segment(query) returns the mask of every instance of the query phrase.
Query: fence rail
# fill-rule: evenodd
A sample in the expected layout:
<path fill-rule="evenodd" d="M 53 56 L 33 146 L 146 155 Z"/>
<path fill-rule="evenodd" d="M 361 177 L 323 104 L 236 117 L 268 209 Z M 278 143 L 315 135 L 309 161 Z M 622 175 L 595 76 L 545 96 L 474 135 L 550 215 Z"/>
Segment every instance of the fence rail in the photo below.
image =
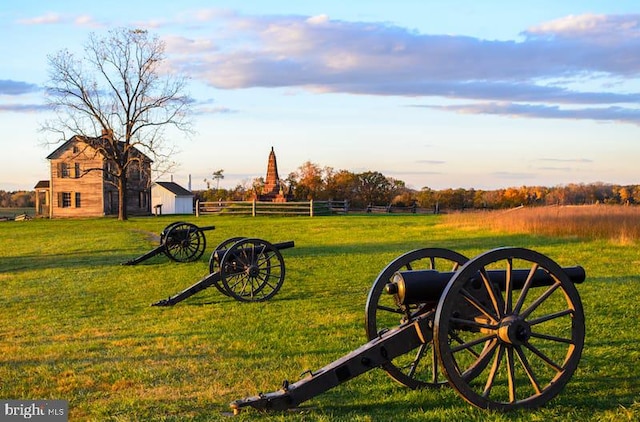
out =
<path fill-rule="evenodd" d="M 245 215 L 257 216 L 258 215 L 301 215 L 310 216 L 329 215 L 337 213 L 345 213 L 349 210 L 347 201 L 310 201 L 302 202 L 284 202 L 238 201 L 224 201 L 206 202 L 196 201 L 195 210 L 196 216 L 212 214 Z"/>

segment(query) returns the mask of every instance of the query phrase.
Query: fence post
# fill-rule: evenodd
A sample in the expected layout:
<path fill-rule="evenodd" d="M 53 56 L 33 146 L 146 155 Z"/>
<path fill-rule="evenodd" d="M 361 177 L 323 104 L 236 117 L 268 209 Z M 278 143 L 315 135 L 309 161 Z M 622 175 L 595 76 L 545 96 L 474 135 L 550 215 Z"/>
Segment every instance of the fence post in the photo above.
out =
<path fill-rule="evenodd" d="M 195 213 L 196 217 L 199 217 L 200 215 L 199 206 L 200 208 L 200 201 L 198 198 L 195 203 Z"/>
<path fill-rule="evenodd" d="M 256 215 L 256 201 L 255 197 L 252 201 L 252 216 L 255 217 Z"/>
<path fill-rule="evenodd" d="M 309 204 L 310 210 L 309 215 L 310 213 L 310 217 L 314 217 L 314 212 L 313 199 L 310 199 Z"/>

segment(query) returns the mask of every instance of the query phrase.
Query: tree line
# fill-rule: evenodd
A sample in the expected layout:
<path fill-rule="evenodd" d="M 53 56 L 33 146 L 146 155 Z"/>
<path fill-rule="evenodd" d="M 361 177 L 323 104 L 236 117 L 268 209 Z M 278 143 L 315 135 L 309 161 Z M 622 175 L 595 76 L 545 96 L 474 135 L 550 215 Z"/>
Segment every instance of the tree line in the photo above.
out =
<path fill-rule="evenodd" d="M 369 205 L 380 206 L 415 207 L 434 210 L 495 209 L 504 209 L 518 206 L 608 204 L 640 204 L 640 185 L 621 185 L 602 183 L 579 184 L 575 183 L 551 187 L 539 186 L 529 186 L 511 187 L 493 190 L 454 188 L 438 190 L 427 187 L 417 190 L 406 187 L 405 182 L 385 175 L 377 171 L 368 171 L 357 173 L 320 166 L 314 163 L 306 162 L 283 180 L 283 188 L 291 201 L 326 200 L 347 200 L 351 209 L 364 209 Z M 260 193 L 265 180 L 261 177 L 248 182 L 242 183 L 231 189 L 211 188 L 194 192 L 196 199 L 203 201 L 231 200 L 240 201 L 250 200 Z M 0 190 L 0 208 L 16 208 L 35 207 L 35 191 L 20 190 L 11 192 Z M 214 180 L 218 181 L 223 178 L 222 174 L 223 170 L 217 170 Z"/>
<path fill-rule="evenodd" d="M 640 185 L 618 185 L 599 182 L 587 184 L 575 183 L 551 187 L 541 186 L 529 186 L 511 187 L 493 190 L 469 189 L 462 188 L 437 190 L 425 187 L 419 190 L 408 188 L 405 182 L 385 175 L 377 171 L 369 171 L 358 173 L 326 167 L 307 161 L 283 180 L 283 189 L 292 201 L 325 200 L 347 200 L 351 209 L 364 209 L 369 205 L 380 206 L 417 207 L 437 210 L 492 209 L 502 209 L 525 205 L 529 206 L 544 205 L 626 204 L 640 204 Z M 259 195 L 265 180 L 261 177 L 236 186 L 232 189 L 210 189 L 194 192 L 200 201 L 233 200 L 250 200 Z M 218 170 L 215 174 L 219 180 L 222 176 L 222 170 Z"/>

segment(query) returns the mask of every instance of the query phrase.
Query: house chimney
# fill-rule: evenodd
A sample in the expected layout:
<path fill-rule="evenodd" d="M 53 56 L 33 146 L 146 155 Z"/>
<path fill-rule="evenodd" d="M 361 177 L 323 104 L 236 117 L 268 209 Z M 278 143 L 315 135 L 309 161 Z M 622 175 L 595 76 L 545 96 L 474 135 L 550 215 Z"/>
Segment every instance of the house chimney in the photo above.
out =
<path fill-rule="evenodd" d="M 192 181 L 191 174 L 189 174 L 188 179 L 188 190 L 191 191 L 192 191 Z"/>

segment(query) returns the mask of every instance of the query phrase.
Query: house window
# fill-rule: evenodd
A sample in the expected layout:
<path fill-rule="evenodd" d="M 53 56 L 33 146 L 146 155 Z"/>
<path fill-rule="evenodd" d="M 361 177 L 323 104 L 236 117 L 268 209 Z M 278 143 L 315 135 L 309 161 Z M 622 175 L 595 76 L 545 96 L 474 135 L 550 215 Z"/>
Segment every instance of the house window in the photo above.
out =
<path fill-rule="evenodd" d="M 71 193 L 69 192 L 62 192 L 61 199 L 61 206 L 62 208 L 66 208 L 71 207 Z"/>
<path fill-rule="evenodd" d="M 60 177 L 63 178 L 68 178 L 69 176 L 69 167 L 68 163 L 60 163 Z"/>
<path fill-rule="evenodd" d="M 139 191 L 138 200 L 138 207 L 142 209 L 146 209 L 147 207 L 147 195 L 145 191 Z"/>
<path fill-rule="evenodd" d="M 79 178 L 81 175 L 80 163 L 75 163 L 74 166 L 74 176 L 75 178 Z"/>
<path fill-rule="evenodd" d="M 74 145 L 72 150 L 73 152 L 73 154 L 77 154 L 79 151 L 79 147 L 76 145 Z"/>
<path fill-rule="evenodd" d="M 76 192 L 75 195 L 75 208 L 80 208 L 81 206 L 81 194 L 80 192 Z"/>
<path fill-rule="evenodd" d="M 141 174 L 139 165 L 133 165 L 131 168 L 130 172 L 130 176 L 131 180 L 136 181 L 140 181 L 141 179 Z"/>
<path fill-rule="evenodd" d="M 104 179 L 108 181 L 111 181 L 115 180 L 115 179 L 112 173 L 113 169 L 113 166 L 111 162 L 106 162 L 104 166 Z"/>

